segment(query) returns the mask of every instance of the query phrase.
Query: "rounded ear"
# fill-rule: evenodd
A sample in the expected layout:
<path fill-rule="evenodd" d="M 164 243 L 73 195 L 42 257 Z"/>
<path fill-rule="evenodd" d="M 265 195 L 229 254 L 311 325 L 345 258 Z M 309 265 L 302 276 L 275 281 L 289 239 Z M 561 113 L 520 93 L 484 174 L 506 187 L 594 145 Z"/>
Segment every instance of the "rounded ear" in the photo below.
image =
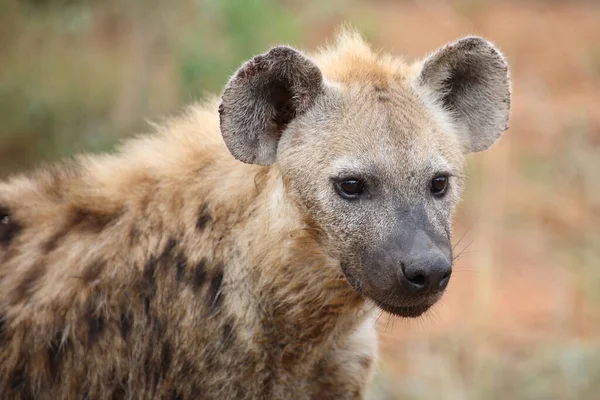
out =
<path fill-rule="evenodd" d="M 510 106 L 510 79 L 507 64 L 502 54 L 489 42 L 479 37 L 465 37 L 440 49 L 424 60 L 416 84 L 426 89 L 443 108 L 450 112 L 451 119 L 459 128 L 459 132 L 465 136 L 468 151 L 475 152 L 484 150 L 493 145 L 507 128 Z"/>
<path fill-rule="evenodd" d="M 313 105 L 316 98 L 323 90 L 323 79 L 321 71 L 314 63 L 297 51 L 289 47 L 281 46 L 272 49 L 267 53 L 255 57 L 243 65 L 228 82 L 224 91 L 219 108 L 221 133 L 228 148 L 232 155 L 243 162 L 264 165 L 272 164 L 276 158 L 278 142 L 284 130 L 292 120 L 305 112 Z"/>

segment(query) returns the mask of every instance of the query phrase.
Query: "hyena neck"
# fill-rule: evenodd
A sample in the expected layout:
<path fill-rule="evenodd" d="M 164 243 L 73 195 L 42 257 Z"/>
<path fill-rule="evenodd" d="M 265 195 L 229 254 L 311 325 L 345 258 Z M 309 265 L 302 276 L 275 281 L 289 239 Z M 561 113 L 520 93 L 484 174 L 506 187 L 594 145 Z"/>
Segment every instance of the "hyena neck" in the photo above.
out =
<path fill-rule="evenodd" d="M 317 232 L 305 222 L 302 212 L 286 194 L 281 175 L 276 167 L 268 169 L 263 188 L 257 196 L 248 213 L 249 217 L 232 243 L 240 252 L 230 274 L 241 281 L 231 283 L 233 288 L 238 285 L 240 294 L 238 308 L 245 311 L 251 304 L 258 315 L 253 321 L 260 321 L 260 326 L 255 326 L 255 334 L 271 349 L 279 349 L 279 356 L 284 361 L 295 360 L 299 357 L 309 357 L 312 349 L 328 343 L 340 334 L 349 333 L 354 325 L 360 322 L 364 313 L 363 298 L 352 289 L 341 272 L 338 261 L 329 256 L 322 245 Z"/>

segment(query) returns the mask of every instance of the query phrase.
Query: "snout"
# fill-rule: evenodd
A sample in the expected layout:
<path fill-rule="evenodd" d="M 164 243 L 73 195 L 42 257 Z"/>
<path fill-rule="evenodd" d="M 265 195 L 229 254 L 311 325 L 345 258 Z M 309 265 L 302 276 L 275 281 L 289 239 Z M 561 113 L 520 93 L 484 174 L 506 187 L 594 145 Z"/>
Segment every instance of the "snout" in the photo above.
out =
<path fill-rule="evenodd" d="M 419 254 L 418 258 L 410 258 L 400 261 L 400 265 L 398 269 L 398 279 L 403 289 L 408 293 L 413 295 L 434 294 L 445 290 L 450 279 L 452 265 L 448 257 L 444 256 L 441 251 L 434 250 Z"/>
<path fill-rule="evenodd" d="M 448 237 L 440 237 L 426 231 L 417 229 L 412 231 L 410 238 L 404 237 L 402 241 L 389 242 L 377 251 L 366 255 L 363 261 L 365 277 L 364 293 L 378 304 L 380 308 L 397 315 L 407 317 L 416 317 L 421 315 L 439 300 L 447 287 L 452 273 L 452 259 L 450 243 Z"/>

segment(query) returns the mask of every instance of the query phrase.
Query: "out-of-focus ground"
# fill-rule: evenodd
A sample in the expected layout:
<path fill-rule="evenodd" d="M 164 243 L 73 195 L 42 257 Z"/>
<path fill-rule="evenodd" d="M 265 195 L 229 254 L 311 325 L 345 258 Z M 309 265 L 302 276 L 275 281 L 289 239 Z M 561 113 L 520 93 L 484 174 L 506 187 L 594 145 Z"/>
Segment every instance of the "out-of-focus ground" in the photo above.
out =
<path fill-rule="evenodd" d="M 121 137 L 149 129 L 144 120 L 171 114 L 206 91 L 218 91 L 228 75 L 245 59 L 282 41 L 311 49 L 331 39 L 338 24 L 351 21 L 379 48 L 410 57 L 420 56 L 462 35 L 481 34 L 496 43 L 504 52 L 512 68 L 513 98 L 510 128 L 499 143 L 486 152 L 471 156 L 468 188 L 456 218 L 454 233 L 458 258 L 447 296 L 430 314 L 416 321 L 381 317 L 381 360 L 370 399 L 600 399 L 600 3 L 589 1 L 357 1 L 311 2 L 289 1 L 137 1 L 31 0 L 0 2 L 0 177 L 77 152 L 107 150 Z"/>

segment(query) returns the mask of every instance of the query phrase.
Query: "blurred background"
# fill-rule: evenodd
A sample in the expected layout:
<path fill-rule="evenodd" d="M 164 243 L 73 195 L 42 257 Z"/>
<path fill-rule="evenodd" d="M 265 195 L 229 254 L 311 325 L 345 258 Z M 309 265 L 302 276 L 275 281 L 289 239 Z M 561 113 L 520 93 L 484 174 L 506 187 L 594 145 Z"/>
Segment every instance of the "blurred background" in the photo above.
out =
<path fill-rule="evenodd" d="M 151 129 L 147 122 L 174 113 L 207 92 L 218 92 L 228 77 L 242 61 L 281 42 L 312 50 L 333 38 L 334 31 L 342 22 L 352 23 L 378 48 L 414 58 L 468 33 L 484 35 L 502 48 L 511 65 L 514 95 L 510 129 L 490 151 L 470 157 L 468 188 L 456 218 L 454 239 L 459 256 L 449 291 L 440 305 L 419 321 L 381 317 L 381 361 L 369 399 L 600 399 L 600 1 L 532 1 L 466 0 L 446 1 L 336 0 L 332 1 L 232 0 L 0 0 L 0 177 L 83 151 L 106 151 L 122 138 Z"/>

